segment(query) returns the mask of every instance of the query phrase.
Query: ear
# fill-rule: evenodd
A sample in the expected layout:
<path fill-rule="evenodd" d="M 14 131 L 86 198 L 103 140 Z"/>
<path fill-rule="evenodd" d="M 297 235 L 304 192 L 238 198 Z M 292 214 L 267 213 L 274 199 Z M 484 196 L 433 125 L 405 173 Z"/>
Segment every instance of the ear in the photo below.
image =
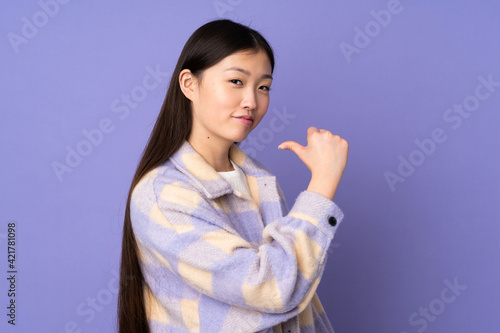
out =
<path fill-rule="evenodd" d="M 197 79 L 196 78 L 189 69 L 185 69 L 180 72 L 179 77 L 179 81 L 180 87 L 183 93 L 186 97 L 187 98 L 192 101 L 195 97 L 196 90 L 195 89 L 197 83 Z"/>

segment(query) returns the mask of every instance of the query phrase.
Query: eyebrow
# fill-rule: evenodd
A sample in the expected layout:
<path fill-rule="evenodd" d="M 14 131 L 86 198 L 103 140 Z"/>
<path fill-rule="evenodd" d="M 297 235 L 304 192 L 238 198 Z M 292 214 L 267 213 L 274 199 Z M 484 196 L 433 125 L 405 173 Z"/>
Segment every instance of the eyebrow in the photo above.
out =
<path fill-rule="evenodd" d="M 250 72 L 244 69 L 237 67 L 233 66 L 233 67 L 228 68 L 224 71 L 233 70 L 238 71 L 248 76 L 250 75 Z M 262 78 L 266 78 L 273 79 L 272 75 L 268 74 L 264 74 L 263 73 Z"/>

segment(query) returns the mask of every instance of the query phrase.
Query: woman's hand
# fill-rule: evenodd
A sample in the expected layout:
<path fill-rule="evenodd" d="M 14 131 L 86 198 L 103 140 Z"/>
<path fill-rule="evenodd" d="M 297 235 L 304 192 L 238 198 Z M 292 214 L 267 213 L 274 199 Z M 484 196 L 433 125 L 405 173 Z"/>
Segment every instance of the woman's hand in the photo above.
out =
<path fill-rule="evenodd" d="M 323 129 L 318 130 L 316 127 L 310 127 L 307 132 L 307 141 L 308 145 L 305 147 L 293 141 L 287 141 L 278 146 L 279 149 L 287 149 L 293 151 L 311 171 L 312 176 L 307 190 L 313 191 L 333 200 L 336 191 L 346 166 L 349 147 L 346 141 L 339 136 L 335 135 L 328 131 Z"/>

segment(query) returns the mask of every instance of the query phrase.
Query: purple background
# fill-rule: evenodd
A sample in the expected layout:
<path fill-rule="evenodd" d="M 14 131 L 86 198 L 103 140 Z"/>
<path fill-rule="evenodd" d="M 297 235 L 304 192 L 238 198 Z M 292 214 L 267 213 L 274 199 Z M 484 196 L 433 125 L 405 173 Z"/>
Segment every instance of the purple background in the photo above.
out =
<path fill-rule="evenodd" d="M 116 282 L 125 202 L 131 179 L 164 97 L 169 78 L 184 43 L 197 27 L 217 17 L 229 17 L 261 31 L 276 51 L 275 77 L 268 114 L 243 146 L 276 173 L 290 205 L 309 182 L 309 171 L 293 153 L 275 149 L 284 140 L 296 140 L 304 145 L 308 126 L 325 128 L 347 139 L 350 145 L 349 162 L 336 198 L 346 217 L 330 251 L 330 258 L 318 292 L 336 332 L 498 332 L 500 267 L 499 156 L 500 84 L 478 88 L 482 101 L 474 97 L 481 78 L 500 83 L 500 3 L 495 0 L 477 2 L 416 0 L 306 1 L 223 0 L 219 1 L 73 1 L 55 6 L 54 0 L 3 3 L 1 12 L 0 67 L 1 110 L 0 131 L 1 174 L 0 245 L 1 252 L 0 327 L 1 332 L 113 332 L 116 315 Z M 7 222 L 17 223 L 16 327 L 7 324 Z M 454 105 L 465 103 L 471 111 L 460 115 L 453 111 Z M 82 158 L 67 161 L 68 149 L 83 152 Z M 391 187 L 385 176 L 389 172 L 400 180 Z M 466 290 L 444 290 L 455 281 Z M 442 129 L 435 143 L 430 143 L 434 129 Z M 149 73 L 157 68 L 162 74 L 153 79 Z M 53 165 L 68 167 L 58 175 Z M 425 142 L 423 153 L 415 141 Z M 93 145 L 83 132 L 93 134 Z M 404 160 L 419 165 L 410 169 Z M 132 96 L 129 106 L 121 98 Z"/>

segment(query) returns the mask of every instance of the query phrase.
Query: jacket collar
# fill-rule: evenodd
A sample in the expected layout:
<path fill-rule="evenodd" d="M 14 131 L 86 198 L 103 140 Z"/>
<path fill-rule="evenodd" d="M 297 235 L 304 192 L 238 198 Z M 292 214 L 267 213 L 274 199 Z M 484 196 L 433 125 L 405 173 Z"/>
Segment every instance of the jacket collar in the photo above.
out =
<path fill-rule="evenodd" d="M 231 186 L 225 179 L 221 177 L 213 167 L 207 163 L 201 155 L 195 151 L 188 141 L 185 141 L 181 147 L 171 156 L 170 160 L 176 167 L 180 171 L 189 177 L 205 194 L 210 199 L 214 199 L 233 192 Z M 230 147 L 229 156 L 232 161 L 242 169 L 247 176 L 260 177 L 274 177 L 262 164 L 249 156 L 237 146 L 234 144 Z"/>

